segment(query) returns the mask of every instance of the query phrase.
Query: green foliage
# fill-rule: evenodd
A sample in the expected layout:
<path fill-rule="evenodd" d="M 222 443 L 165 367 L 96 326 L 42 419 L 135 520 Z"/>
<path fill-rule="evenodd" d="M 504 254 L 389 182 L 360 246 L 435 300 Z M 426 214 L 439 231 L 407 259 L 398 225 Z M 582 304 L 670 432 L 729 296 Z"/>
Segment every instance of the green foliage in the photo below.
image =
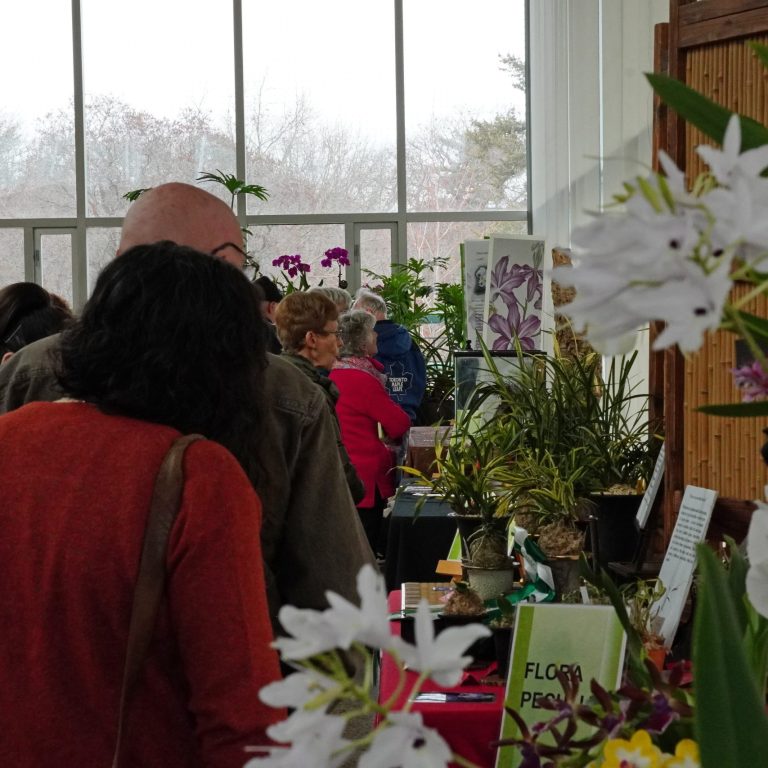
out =
<path fill-rule="evenodd" d="M 765 712 L 764 691 L 758 684 L 743 641 L 733 588 L 713 552 L 705 544 L 698 547 L 698 558 L 702 581 L 697 604 L 694 629 L 694 657 L 696 706 L 695 721 L 697 739 L 701 752 L 702 768 L 738 768 L 753 764 L 768 752 L 768 719 Z"/>
<path fill-rule="evenodd" d="M 428 487 L 454 509 L 456 513 L 467 515 L 478 515 L 487 523 L 492 523 L 495 518 L 508 516 L 510 511 L 510 496 L 500 481 L 507 462 L 506 457 L 497 454 L 493 445 L 482 437 L 469 434 L 451 436 L 445 445 L 437 437 L 435 448 L 436 458 L 428 474 L 408 466 L 400 467 L 404 472 L 416 478 L 418 483 Z M 426 497 L 422 497 L 417 503 L 417 511 L 422 507 Z"/>
<path fill-rule="evenodd" d="M 216 168 L 216 173 L 206 172 L 202 172 L 197 178 L 197 182 L 212 182 L 221 184 L 227 189 L 231 196 L 230 205 L 234 209 L 234 202 L 237 194 L 244 194 L 253 196 L 265 202 L 269 197 L 268 191 L 262 186 L 255 184 L 246 184 L 245 181 L 238 179 L 232 174 L 227 174 Z"/>
<path fill-rule="evenodd" d="M 130 202 L 135 202 L 143 193 L 147 191 L 152 188 L 140 188 L 135 190 L 129 191 L 122 195 L 123 199 L 127 200 Z"/>
<path fill-rule="evenodd" d="M 646 73 L 646 77 L 656 93 L 686 121 L 717 142 L 722 143 L 728 122 L 733 112 L 709 99 L 688 86 L 666 75 Z M 753 119 L 740 115 L 742 139 L 741 151 L 745 151 L 768 143 L 768 129 Z"/>
<path fill-rule="evenodd" d="M 612 360 L 604 377 L 601 357 L 595 353 L 579 357 L 564 356 L 557 353 L 551 356 L 530 356 L 513 379 L 502 377 L 486 349 L 485 361 L 493 380 L 477 387 L 470 397 L 467 406 L 469 422 L 482 412 L 489 402 L 498 404 L 480 426 L 500 453 L 509 456 L 509 465 L 505 482 L 518 489 L 528 489 L 522 498 L 535 502 L 533 511 L 550 518 L 555 499 L 568 500 L 568 507 L 575 511 L 579 499 L 617 484 L 635 486 L 640 481 L 647 481 L 652 472 L 658 445 L 650 435 L 647 413 L 647 395 L 637 393 L 631 378 L 636 355 Z M 518 347 L 518 355 L 523 360 L 523 352 Z"/>

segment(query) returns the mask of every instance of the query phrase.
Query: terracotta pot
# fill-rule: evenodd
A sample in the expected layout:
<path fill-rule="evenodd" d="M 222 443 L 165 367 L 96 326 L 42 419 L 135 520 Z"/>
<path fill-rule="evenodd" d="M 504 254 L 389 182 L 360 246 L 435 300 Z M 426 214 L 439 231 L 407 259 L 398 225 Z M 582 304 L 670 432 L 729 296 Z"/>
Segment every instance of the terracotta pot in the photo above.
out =
<path fill-rule="evenodd" d="M 652 648 L 645 647 L 649 658 L 660 672 L 663 671 L 667 653 L 666 649 L 662 647 L 650 647 Z"/>

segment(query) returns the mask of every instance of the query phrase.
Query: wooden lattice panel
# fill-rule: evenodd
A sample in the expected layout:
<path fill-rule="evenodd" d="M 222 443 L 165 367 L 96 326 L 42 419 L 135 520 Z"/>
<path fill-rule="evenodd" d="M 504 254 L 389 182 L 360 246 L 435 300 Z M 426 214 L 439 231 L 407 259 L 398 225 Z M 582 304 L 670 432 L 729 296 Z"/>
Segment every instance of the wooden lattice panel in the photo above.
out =
<path fill-rule="evenodd" d="M 695 409 L 702 404 L 738 402 L 741 396 L 734 386 L 731 370 L 735 365 L 734 334 L 719 332 L 708 337 L 702 349 L 685 362 L 684 439 L 684 475 L 686 483 L 717 489 L 720 495 L 746 499 L 763 497 L 763 488 L 768 480 L 768 473 L 758 453 L 765 438 L 761 430 L 768 425 L 768 419 L 734 419 L 700 415 Z M 768 75 L 742 40 L 732 40 L 689 50 L 686 56 L 686 81 L 690 86 L 729 108 L 768 123 Z M 686 126 L 686 167 L 690 180 L 706 168 L 694 150 L 698 144 L 713 143 L 696 129 Z M 744 308 L 758 315 L 768 316 L 768 301 L 762 296 Z M 737 286 L 731 295 L 734 299 L 744 295 L 749 286 Z M 759 35 L 753 38 L 768 44 L 768 35 Z"/>

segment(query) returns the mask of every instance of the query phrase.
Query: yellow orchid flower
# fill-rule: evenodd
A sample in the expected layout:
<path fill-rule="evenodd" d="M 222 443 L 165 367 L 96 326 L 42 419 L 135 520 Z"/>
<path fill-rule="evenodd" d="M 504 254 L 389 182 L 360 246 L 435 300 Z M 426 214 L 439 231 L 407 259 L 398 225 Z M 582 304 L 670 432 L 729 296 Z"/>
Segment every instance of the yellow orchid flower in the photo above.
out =
<path fill-rule="evenodd" d="M 639 730 L 628 741 L 624 739 L 613 739 L 608 741 L 604 748 L 604 760 L 602 768 L 661 768 L 662 753 L 652 742 L 650 736 L 647 731 Z"/>
<path fill-rule="evenodd" d="M 664 761 L 662 768 L 701 768 L 698 744 L 694 741 L 690 739 L 683 739 L 676 745 L 675 754 Z"/>

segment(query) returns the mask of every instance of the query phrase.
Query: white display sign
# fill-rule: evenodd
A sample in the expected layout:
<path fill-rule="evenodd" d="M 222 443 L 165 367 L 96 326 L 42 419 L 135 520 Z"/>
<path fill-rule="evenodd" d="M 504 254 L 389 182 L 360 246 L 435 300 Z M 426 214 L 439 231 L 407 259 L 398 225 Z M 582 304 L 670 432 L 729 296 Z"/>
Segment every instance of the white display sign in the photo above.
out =
<path fill-rule="evenodd" d="M 714 490 L 687 485 L 682 501 L 675 526 L 664 558 L 659 577 L 666 590 L 656 614 L 655 623 L 659 625 L 658 631 L 664 640 L 666 647 L 671 647 L 678 627 L 693 578 L 696 562 L 696 546 L 705 539 L 717 495 Z"/>
<path fill-rule="evenodd" d="M 636 516 L 636 521 L 639 529 L 643 530 L 645 527 L 663 477 L 665 466 L 665 445 L 662 443 L 654 468 L 652 475 L 638 509 Z"/>
<path fill-rule="evenodd" d="M 490 242 L 489 238 L 480 240 L 468 240 L 463 243 L 463 274 L 466 320 L 465 324 L 467 337 L 471 344 L 473 350 L 481 349 L 480 341 L 483 335 L 484 315 L 486 299 L 488 260 Z"/>

